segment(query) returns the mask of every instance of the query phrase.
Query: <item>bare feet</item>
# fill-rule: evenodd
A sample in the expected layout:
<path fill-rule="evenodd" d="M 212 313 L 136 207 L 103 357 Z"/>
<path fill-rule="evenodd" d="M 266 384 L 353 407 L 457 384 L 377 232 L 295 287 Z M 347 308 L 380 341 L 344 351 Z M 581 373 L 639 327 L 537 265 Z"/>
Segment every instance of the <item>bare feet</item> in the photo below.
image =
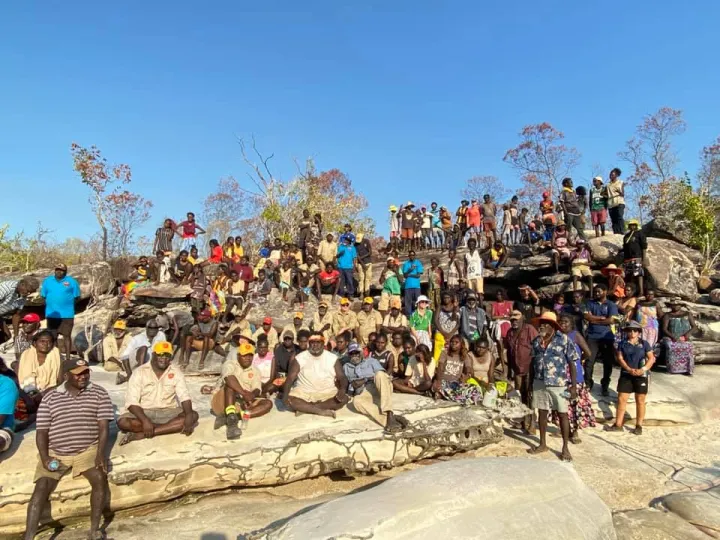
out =
<path fill-rule="evenodd" d="M 561 461 L 567 462 L 571 462 L 573 458 L 572 457 L 567 447 L 563 447 L 560 457 Z"/>
<path fill-rule="evenodd" d="M 533 455 L 543 453 L 548 451 L 549 450 L 547 446 L 545 445 L 538 445 L 527 450 L 527 453 Z"/>
<path fill-rule="evenodd" d="M 332 410 L 319 409 L 318 413 L 319 415 L 327 417 L 336 418 L 336 411 Z"/>
<path fill-rule="evenodd" d="M 133 441 L 143 440 L 144 436 L 143 432 L 137 433 L 126 432 L 120 441 L 119 446 L 123 446 Z"/>

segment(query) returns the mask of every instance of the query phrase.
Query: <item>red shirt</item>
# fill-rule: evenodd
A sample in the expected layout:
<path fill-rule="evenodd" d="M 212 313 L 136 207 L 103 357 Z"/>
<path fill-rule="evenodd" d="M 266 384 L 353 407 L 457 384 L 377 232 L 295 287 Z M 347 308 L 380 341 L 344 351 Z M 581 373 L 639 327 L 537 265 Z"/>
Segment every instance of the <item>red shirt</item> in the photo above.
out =
<path fill-rule="evenodd" d="M 179 224 L 182 228 L 182 238 L 192 237 L 196 237 L 196 228 L 197 226 L 195 222 L 184 221 Z"/>
<path fill-rule="evenodd" d="M 331 272 L 323 271 L 319 273 L 319 279 L 323 285 L 328 285 L 333 284 L 338 281 L 340 274 L 339 270 L 334 270 Z"/>
<path fill-rule="evenodd" d="M 222 262 L 223 256 L 223 250 L 221 246 L 215 246 L 212 250 L 211 256 L 208 260 L 212 263 L 217 263 L 215 264 Z"/>
<path fill-rule="evenodd" d="M 253 270 L 251 266 L 247 264 L 243 265 L 239 264 L 236 264 L 231 268 L 238 273 L 240 280 L 247 282 L 252 282 L 254 279 Z"/>

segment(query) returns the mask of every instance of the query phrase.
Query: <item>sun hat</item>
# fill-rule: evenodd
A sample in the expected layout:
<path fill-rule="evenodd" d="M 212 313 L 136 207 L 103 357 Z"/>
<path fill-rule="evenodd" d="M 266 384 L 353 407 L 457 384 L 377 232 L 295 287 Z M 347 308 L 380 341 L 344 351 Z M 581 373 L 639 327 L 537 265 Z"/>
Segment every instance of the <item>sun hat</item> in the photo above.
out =
<path fill-rule="evenodd" d="M 414 207 L 415 206 L 413 202 L 411 201 L 407 201 L 405 205 L 406 208 L 410 207 Z"/>
<path fill-rule="evenodd" d="M 547 323 L 552 325 L 555 329 L 559 330 L 560 328 L 557 318 L 557 316 L 554 312 L 550 311 L 546 311 L 539 316 L 533 319 L 531 323 L 535 326 L 538 326 L 543 323 Z"/>
<path fill-rule="evenodd" d="M 430 300 L 427 296 L 423 295 L 420 295 L 416 301 L 415 303 L 416 307 L 420 302 L 430 302 Z"/>
<path fill-rule="evenodd" d="M 622 273 L 624 269 L 618 268 L 614 263 L 613 265 L 612 263 L 601 269 L 601 273 L 604 275 L 607 275 L 611 273 Z"/>

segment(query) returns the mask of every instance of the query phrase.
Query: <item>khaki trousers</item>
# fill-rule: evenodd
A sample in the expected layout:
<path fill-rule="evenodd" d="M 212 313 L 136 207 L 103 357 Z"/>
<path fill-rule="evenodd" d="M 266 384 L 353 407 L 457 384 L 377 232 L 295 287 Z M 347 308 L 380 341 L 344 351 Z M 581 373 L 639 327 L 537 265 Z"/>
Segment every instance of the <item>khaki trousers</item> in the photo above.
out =
<path fill-rule="evenodd" d="M 357 412 L 367 416 L 385 428 L 387 422 L 386 413 L 393 411 L 392 402 L 392 396 L 393 390 L 391 378 L 386 372 L 379 372 L 375 374 L 374 382 L 368 383 L 362 393 L 357 396 L 355 396 L 352 403 Z"/>
<path fill-rule="evenodd" d="M 372 263 L 368 263 L 366 264 L 358 264 L 357 268 L 359 277 L 358 278 L 358 288 L 360 292 L 364 294 L 369 293 L 372 280 Z"/>

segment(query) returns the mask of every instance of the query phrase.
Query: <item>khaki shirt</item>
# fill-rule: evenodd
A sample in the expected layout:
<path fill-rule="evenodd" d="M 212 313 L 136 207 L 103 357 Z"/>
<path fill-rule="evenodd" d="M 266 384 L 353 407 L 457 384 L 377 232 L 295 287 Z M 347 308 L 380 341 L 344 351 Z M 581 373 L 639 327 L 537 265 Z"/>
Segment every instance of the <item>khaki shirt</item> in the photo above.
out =
<path fill-rule="evenodd" d="M 278 343 L 278 336 L 277 332 L 273 326 L 266 334 L 262 327 L 258 328 L 252 336 L 252 339 L 257 343 L 258 337 L 261 335 L 266 335 L 268 340 L 269 350 L 272 351 Z"/>
<path fill-rule="evenodd" d="M 130 406 L 139 406 L 145 409 L 161 409 L 178 407 L 182 403 L 191 399 L 184 376 L 181 370 L 172 364 L 164 371 L 162 375 L 158 378 L 153 370 L 150 362 L 136 368 L 133 372 L 128 383 L 125 402 L 126 412 Z"/>
<path fill-rule="evenodd" d="M 127 331 L 122 338 L 120 346 L 118 347 L 116 338 L 112 333 L 108 334 L 103 340 L 102 345 L 103 353 L 103 357 L 106 362 L 110 358 L 120 359 L 120 352 L 124 350 L 128 345 L 133 336 Z"/>
<path fill-rule="evenodd" d="M 382 324 L 386 327 L 393 328 L 408 327 L 408 321 L 406 316 L 400 312 L 397 317 L 392 317 L 392 315 L 388 312 L 384 319 Z"/>
<path fill-rule="evenodd" d="M 350 310 L 344 314 L 340 311 L 335 313 L 332 320 L 332 332 L 334 336 L 338 335 L 343 328 L 352 331 L 358 327 L 358 322 L 357 315 L 352 311 Z"/>
<path fill-rule="evenodd" d="M 328 262 L 332 262 L 335 258 L 337 253 L 338 247 L 337 242 L 329 242 L 326 240 L 322 240 L 319 245 L 317 253 L 320 259 L 327 263 Z"/>
<path fill-rule="evenodd" d="M 382 323 L 382 318 L 379 312 L 373 309 L 368 313 L 361 311 L 356 316 L 358 324 L 358 341 L 360 345 L 366 345 L 370 333 L 375 332 Z"/>
<path fill-rule="evenodd" d="M 330 328 L 321 332 L 327 344 L 331 336 L 333 319 L 333 314 L 328 311 L 323 317 L 320 317 L 319 313 L 316 312 L 313 317 L 313 321 L 312 326 L 314 332 L 320 332 L 323 327 L 327 324 L 330 324 Z"/>
<path fill-rule="evenodd" d="M 249 368 L 243 368 L 237 360 L 230 359 L 224 362 L 221 369 L 221 373 L 219 385 L 224 387 L 225 379 L 230 376 L 234 376 L 238 381 L 243 390 L 251 392 L 258 390 L 262 390 L 261 375 L 257 367 L 251 365 Z"/>

